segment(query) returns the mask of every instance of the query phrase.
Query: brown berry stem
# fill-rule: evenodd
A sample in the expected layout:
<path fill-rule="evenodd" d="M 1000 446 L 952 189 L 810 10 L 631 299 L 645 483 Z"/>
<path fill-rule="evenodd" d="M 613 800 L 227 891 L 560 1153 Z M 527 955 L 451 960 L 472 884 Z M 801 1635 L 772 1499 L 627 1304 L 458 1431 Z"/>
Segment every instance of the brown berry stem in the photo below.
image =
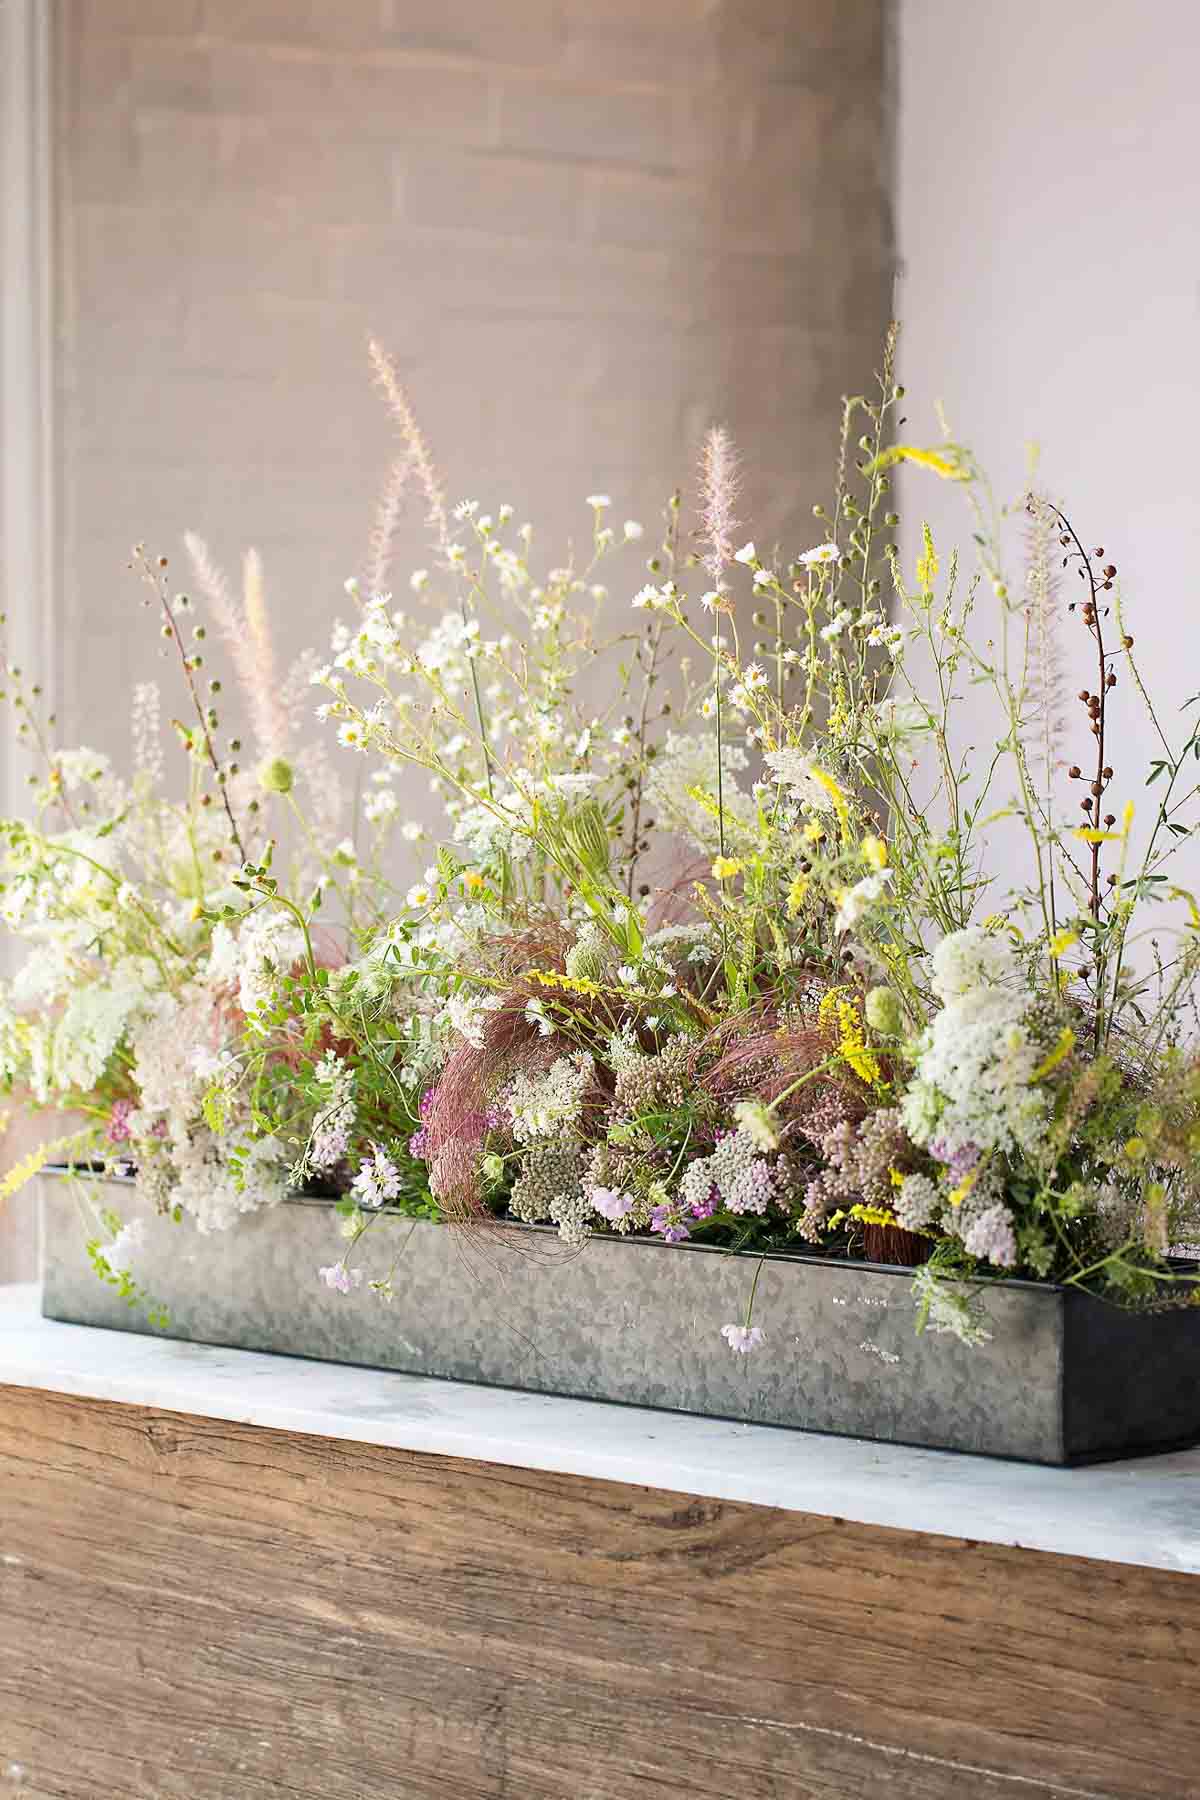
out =
<path fill-rule="evenodd" d="M 1096 774 L 1090 790 L 1093 798 L 1088 815 L 1093 829 L 1100 830 L 1101 800 L 1113 777 L 1106 756 L 1106 708 L 1108 689 L 1111 684 L 1104 638 L 1098 584 L 1092 558 L 1086 552 L 1072 524 L 1060 509 L 1053 505 L 1049 508 L 1073 546 L 1089 586 L 1090 598 L 1084 608 L 1084 619 L 1095 640 L 1098 663 L 1098 684 L 1096 692 L 1089 700 L 1089 711 L 1096 740 Z M 1096 950 L 1096 1002 L 1095 1041 L 1098 1049 L 1103 1027 L 1104 956 L 1098 937 L 1103 905 L 1101 886 L 1101 841 L 1093 841 L 1091 845 L 1090 910 L 1097 927 Z M 1105 586 L 1111 584 L 1111 575 L 1107 566 L 1103 572 Z"/>
<path fill-rule="evenodd" d="M 154 571 L 145 555 L 138 552 L 138 563 L 143 577 L 156 593 L 172 640 L 178 652 L 184 675 L 195 710 L 206 754 L 214 775 L 230 828 L 233 843 L 243 865 L 248 859 L 232 809 L 225 782 L 221 778 L 221 770 L 199 693 L 196 687 L 192 666 L 167 597 L 165 576 L 160 578 Z M 160 559 L 160 567 L 165 564 L 165 559 Z"/>

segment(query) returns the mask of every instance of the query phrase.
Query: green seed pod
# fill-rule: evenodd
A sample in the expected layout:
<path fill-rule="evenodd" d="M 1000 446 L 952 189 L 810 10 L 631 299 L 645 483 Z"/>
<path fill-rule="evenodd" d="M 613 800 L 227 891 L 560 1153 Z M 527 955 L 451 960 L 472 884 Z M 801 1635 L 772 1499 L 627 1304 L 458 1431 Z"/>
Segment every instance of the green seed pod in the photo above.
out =
<path fill-rule="evenodd" d="M 893 990 L 885 986 L 878 986 L 868 992 L 865 1003 L 866 1020 L 872 1031 L 881 1036 L 896 1037 L 900 1035 L 902 1027 L 902 1015 L 899 999 Z"/>
<path fill-rule="evenodd" d="M 276 757 L 264 761 L 260 766 L 258 772 L 258 782 L 265 791 L 286 795 L 292 791 L 294 784 L 294 774 L 291 764 L 281 757 Z"/>
<path fill-rule="evenodd" d="M 570 948 L 565 959 L 565 970 L 570 979 L 578 981 L 601 982 L 604 972 L 603 959 L 599 946 L 585 937 Z"/>

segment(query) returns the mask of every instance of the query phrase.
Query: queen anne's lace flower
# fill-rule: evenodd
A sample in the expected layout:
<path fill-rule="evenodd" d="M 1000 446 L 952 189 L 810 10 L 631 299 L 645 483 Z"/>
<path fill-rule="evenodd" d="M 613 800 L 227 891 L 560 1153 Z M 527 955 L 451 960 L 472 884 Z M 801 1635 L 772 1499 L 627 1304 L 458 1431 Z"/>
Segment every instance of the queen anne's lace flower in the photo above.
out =
<path fill-rule="evenodd" d="M 814 772 L 816 765 L 803 751 L 793 746 L 764 753 L 764 762 L 775 778 L 808 809 L 821 812 L 832 810 L 835 802 L 830 786 L 822 782 Z"/>
<path fill-rule="evenodd" d="M 970 927 L 943 940 L 933 957 L 933 986 L 944 1005 L 921 1038 L 915 1074 L 901 1106 L 906 1128 L 916 1143 L 932 1147 L 944 1163 L 969 1150 L 974 1161 L 985 1152 L 1035 1151 L 1047 1125 L 1047 1102 L 1034 1084 L 1034 1074 L 1045 1052 L 1025 1022 L 1027 998 L 1013 954 L 1004 939 Z"/>
<path fill-rule="evenodd" d="M 841 894 L 835 924 L 839 932 L 853 930 L 874 903 L 882 897 L 893 878 L 893 870 L 884 868 L 869 875 Z"/>
<path fill-rule="evenodd" d="M 508 1113 L 514 1139 L 519 1143 L 570 1133 L 579 1121 L 583 1097 L 594 1074 L 594 1063 L 590 1055 L 576 1053 L 557 1058 L 543 1076 L 531 1077 L 519 1071 L 504 1095 L 504 1105 Z"/>

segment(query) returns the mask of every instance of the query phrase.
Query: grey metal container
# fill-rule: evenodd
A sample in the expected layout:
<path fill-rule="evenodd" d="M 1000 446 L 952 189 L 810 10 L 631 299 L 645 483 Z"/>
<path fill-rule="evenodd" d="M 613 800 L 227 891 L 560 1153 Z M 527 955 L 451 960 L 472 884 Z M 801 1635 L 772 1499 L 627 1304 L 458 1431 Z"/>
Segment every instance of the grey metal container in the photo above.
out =
<path fill-rule="evenodd" d="M 988 1283 L 983 1294 L 991 1340 L 971 1348 L 946 1335 L 916 1334 L 911 1270 L 802 1255 L 769 1256 L 761 1270 L 754 1315 L 766 1342 L 750 1356 L 733 1355 L 719 1333 L 723 1323 L 742 1321 L 758 1258 L 600 1235 L 566 1257 L 550 1232 L 526 1231 L 527 1253 L 497 1244 L 483 1248 L 443 1225 L 382 1220 L 368 1239 L 370 1272 L 382 1272 L 398 1252 L 393 1302 L 365 1290 L 344 1297 L 318 1282 L 317 1269 L 338 1259 L 337 1220 L 328 1202 L 293 1200 L 210 1236 L 157 1216 L 132 1183 L 86 1177 L 89 1202 L 145 1222 L 145 1245 L 133 1267 L 140 1284 L 170 1312 L 165 1336 L 549 1393 L 630 1403 L 719 1417 L 1056 1464 L 1126 1456 L 1200 1441 L 1200 1308 L 1145 1314 L 1122 1311 L 1075 1290 L 1021 1281 Z M 75 1182 L 42 1177 L 44 1314 L 52 1319 L 150 1333 L 142 1308 L 130 1307 L 97 1278 L 88 1260 Z"/>

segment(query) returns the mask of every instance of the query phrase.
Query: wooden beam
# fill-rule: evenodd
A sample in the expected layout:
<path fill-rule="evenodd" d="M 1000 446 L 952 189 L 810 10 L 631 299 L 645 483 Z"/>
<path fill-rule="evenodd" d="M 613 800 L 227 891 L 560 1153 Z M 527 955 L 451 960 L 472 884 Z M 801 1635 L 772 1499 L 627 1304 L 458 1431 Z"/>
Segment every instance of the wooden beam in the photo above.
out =
<path fill-rule="evenodd" d="M 0 1772 L 15 1763 L 29 1791 L 76 1800 L 667 1800 L 935 1800 L 1168 1797 L 1200 1792 L 1200 1582 L 1190 1576 L 843 1523 L 835 1519 L 445 1459 L 11 1388 L 0 1388 Z"/>

